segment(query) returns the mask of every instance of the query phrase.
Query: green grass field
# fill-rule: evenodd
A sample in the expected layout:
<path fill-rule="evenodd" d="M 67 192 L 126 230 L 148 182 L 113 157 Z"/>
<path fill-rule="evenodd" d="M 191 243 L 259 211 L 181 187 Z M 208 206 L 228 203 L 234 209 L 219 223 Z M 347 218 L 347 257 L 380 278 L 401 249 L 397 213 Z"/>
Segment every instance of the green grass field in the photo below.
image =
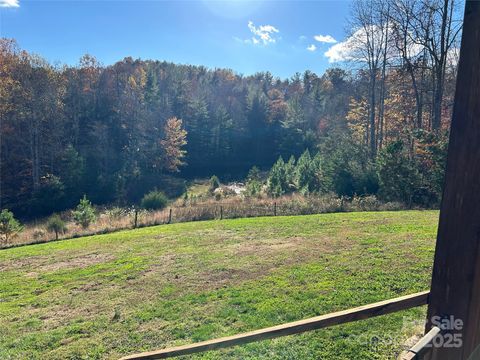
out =
<path fill-rule="evenodd" d="M 126 354 L 210 339 L 327 313 L 428 289 L 433 257 L 438 211 L 405 211 L 404 212 L 346 213 L 303 216 L 257 218 L 174 224 L 4 250 L 0 251 L 0 359 L 114 359 Z M 317 331 L 202 354 L 194 358 L 207 359 L 395 359 L 405 341 L 419 329 L 412 320 L 424 318 L 425 308 L 418 308 L 389 315 Z"/>

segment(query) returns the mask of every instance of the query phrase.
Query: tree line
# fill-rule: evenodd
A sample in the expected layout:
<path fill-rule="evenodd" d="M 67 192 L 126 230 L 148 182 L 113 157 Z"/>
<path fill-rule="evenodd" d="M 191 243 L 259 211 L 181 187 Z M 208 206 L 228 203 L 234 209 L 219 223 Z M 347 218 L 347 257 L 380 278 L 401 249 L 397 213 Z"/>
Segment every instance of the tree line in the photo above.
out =
<path fill-rule="evenodd" d="M 227 69 L 209 69 L 202 66 L 179 65 L 167 62 L 126 58 L 112 65 L 104 66 L 91 55 L 84 55 L 76 66 L 54 65 L 24 50 L 12 39 L 0 39 L 0 207 L 10 209 L 20 216 L 44 215 L 74 206 L 84 194 L 95 204 L 138 202 L 147 191 L 158 188 L 173 196 L 183 193 L 183 179 L 217 174 L 223 180 L 243 177 L 252 166 L 268 170 L 278 158 L 299 157 L 306 150 L 329 162 L 330 185 L 324 187 L 341 194 L 377 193 L 382 180 L 377 166 L 392 153 L 393 160 L 404 159 L 414 180 L 431 198 L 431 203 L 438 202 L 456 72 L 455 51 L 460 28 L 456 18 L 456 5 L 453 0 L 389 1 L 354 1 L 350 20 L 355 30 L 349 40 L 352 51 L 347 59 L 351 67 L 331 68 L 321 75 L 308 71 L 282 80 L 267 72 L 244 76 Z M 388 171 L 406 171 L 401 163 Z"/>

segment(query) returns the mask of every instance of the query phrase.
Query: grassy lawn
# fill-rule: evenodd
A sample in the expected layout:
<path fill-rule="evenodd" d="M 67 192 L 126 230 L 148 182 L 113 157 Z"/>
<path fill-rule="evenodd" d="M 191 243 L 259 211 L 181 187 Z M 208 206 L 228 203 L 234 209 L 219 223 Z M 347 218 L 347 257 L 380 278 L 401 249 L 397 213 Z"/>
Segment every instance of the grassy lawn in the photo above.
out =
<path fill-rule="evenodd" d="M 0 251 L 0 359 L 114 359 L 126 354 L 215 338 L 344 309 L 428 289 L 432 266 L 438 211 L 405 211 L 404 212 L 348 213 L 301 216 L 257 218 L 174 224 L 4 250 Z M 395 359 L 405 340 L 419 330 L 412 320 L 424 318 L 425 308 L 418 308 L 390 315 L 303 334 L 203 354 L 195 357 L 205 359 Z"/>

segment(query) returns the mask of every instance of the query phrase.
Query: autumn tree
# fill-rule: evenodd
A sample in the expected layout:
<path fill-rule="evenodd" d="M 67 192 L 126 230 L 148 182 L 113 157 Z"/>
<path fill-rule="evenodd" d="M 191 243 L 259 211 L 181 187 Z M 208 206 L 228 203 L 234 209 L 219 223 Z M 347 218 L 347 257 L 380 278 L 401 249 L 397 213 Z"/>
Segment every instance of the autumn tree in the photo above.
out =
<path fill-rule="evenodd" d="M 383 61 L 386 61 L 387 36 L 388 32 L 388 17 L 385 17 L 382 9 L 378 9 L 379 3 L 375 0 L 358 0 L 353 3 L 350 21 L 354 32 L 351 36 L 351 41 L 352 51 L 351 60 L 357 61 L 366 64 L 368 72 L 369 86 L 369 120 L 368 124 L 369 134 L 369 145 L 371 158 L 375 158 L 377 149 L 376 114 L 377 102 L 376 98 L 377 90 L 377 78 Z"/>
<path fill-rule="evenodd" d="M 182 127 L 182 120 L 174 117 L 167 120 L 164 128 L 165 136 L 163 140 L 161 140 L 161 145 L 164 151 L 164 166 L 168 171 L 177 172 L 181 166 L 185 165 L 184 159 L 186 152 L 183 148 L 187 143 L 186 139 L 187 133 Z"/>
<path fill-rule="evenodd" d="M 269 170 L 278 158 L 291 159 L 282 165 L 278 163 L 267 184 L 270 193 L 277 195 L 290 192 L 300 187 L 295 176 L 296 161 L 307 149 L 315 169 L 315 179 L 322 182 L 307 187 L 346 195 L 376 193 L 373 153 L 391 143 L 401 139 L 410 158 L 416 159 L 426 193 L 436 188 L 442 175 L 440 138 L 445 136 L 442 128 L 434 138 L 428 134 L 433 122 L 434 87 L 436 78 L 432 56 L 422 44 L 422 38 L 410 30 L 416 19 L 399 17 L 394 7 L 408 0 L 385 4 L 372 0 L 366 4 L 359 4 L 352 36 L 362 47 L 353 46 L 352 58 L 358 66 L 349 69 L 331 68 L 320 75 L 307 71 L 282 80 L 265 71 L 247 77 L 225 69 L 211 70 L 201 66 L 181 65 L 158 61 L 127 58 L 105 67 L 90 55 L 84 55 L 76 66 L 53 66 L 40 57 L 21 50 L 13 40 L 1 39 L 0 45 L 0 205 L 10 209 L 23 218 L 44 215 L 71 208 L 83 193 L 96 204 L 116 203 L 124 205 L 138 203 L 146 192 L 158 186 L 172 198 L 184 192 L 184 179 L 217 175 L 226 180 L 243 177 L 255 165 L 261 170 Z M 442 126 L 448 128 L 449 104 L 454 95 L 455 65 L 449 54 L 445 65 Z M 439 20 L 428 25 L 441 32 Z M 406 35 L 408 44 L 396 46 Z M 416 94 L 413 78 L 419 86 Z M 410 51 L 416 47 L 420 52 Z"/>

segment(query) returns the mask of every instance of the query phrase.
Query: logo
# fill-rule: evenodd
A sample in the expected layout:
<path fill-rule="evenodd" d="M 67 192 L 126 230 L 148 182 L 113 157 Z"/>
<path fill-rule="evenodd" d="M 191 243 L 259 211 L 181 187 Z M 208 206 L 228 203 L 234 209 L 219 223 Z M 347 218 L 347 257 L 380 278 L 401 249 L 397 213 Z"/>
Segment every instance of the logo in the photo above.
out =
<path fill-rule="evenodd" d="M 431 320 L 432 325 L 437 327 L 441 329 L 441 332 L 434 337 L 428 347 L 443 348 L 460 348 L 463 344 L 462 335 L 459 331 L 463 329 L 463 320 L 456 318 L 452 315 L 447 317 L 433 316 Z"/>

